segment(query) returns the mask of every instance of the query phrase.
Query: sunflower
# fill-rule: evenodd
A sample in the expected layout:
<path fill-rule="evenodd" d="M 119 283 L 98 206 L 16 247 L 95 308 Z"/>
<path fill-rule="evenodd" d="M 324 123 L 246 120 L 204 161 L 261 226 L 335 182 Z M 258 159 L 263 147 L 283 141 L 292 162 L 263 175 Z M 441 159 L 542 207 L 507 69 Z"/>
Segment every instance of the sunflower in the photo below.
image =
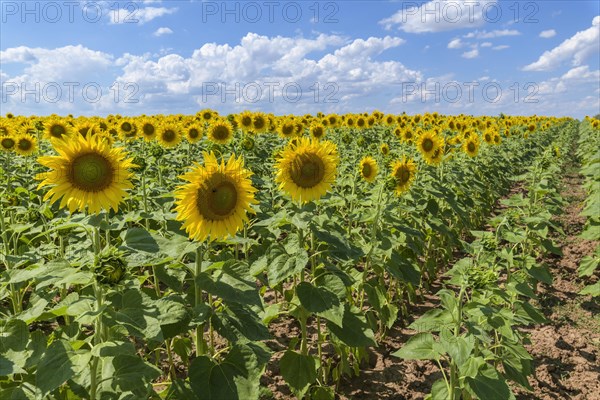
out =
<path fill-rule="evenodd" d="M 160 127 L 157 135 L 157 139 L 161 146 L 167 148 L 171 148 L 176 146 L 182 141 L 182 136 L 178 127 L 174 124 L 166 123 Z"/>
<path fill-rule="evenodd" d="M 493 144 L 494 140 L 493 138 L 494 136 L 494 132 L 491 130 L 489 129 L 485 131 L 483 135 L 484 141 L 488 144 Z"/>
<path fill-rule="evenodd" d="M 150 119 L 145 119 L 140 122 L 141 129 L 140 127 L 140 134 L 146 141 L 150 141 L 156 137 L 157 131 L 156 123 L 155 123 Z"/>
<path fill-rule="evenodd" d="M 32 135 L 28 133 L 21 133 L 14 138 L 15 142 L 14 151 L 18 154 L 24 156 L 28 156 L 36 152 L 38 146 L 37 143 L 37 139 Z"/>
<path fill-rule="evenodd" d="M 322 139 L 325 136 L 326 130 L 325 126 L 321 123 L 313 123 L 309 128 L 310 135 L 314 138 L 318 140 Z"/>
<path fill-rule="evenodd" d="M 389 146 L 387 143 L 384 143 L 380 145 L 380 151 L 382 154 L 382 155 L 386 156 L 388 155 L 390 151 Z"/>
<path fill-rule="evenodd" d="M 285 118 L 285 119 L 280 120 L 278 125 L 277 128 L 277 132 L 280 137 L 285 138 L 290 138 L 294 136 L 295 136 L 295 122 L 293 119 L 289 118 Z"/>
<path fill-rule="evenodd" d="M 378 166 L 376 160 L 370 156 L 366 156 L 360 161 L 359 166 L 359 171 L 363 179 L 368 182 L 373 182 L 378 173 Z"/>
<path fill-rule="evenodd" d="M 117 212 L 120 201 L 124 198 L 126 189 L 133 188 L 130 179 L 133 175 L 127 169 L 133 167 L 132 160 L 127 158 L 127 153 L 121 148 L 114 148 L 97 136 L 77 136 L 67 139 L 56 139 L 53 144 L 59 155 L 38 157 L 38 162 L 43 165 L 52 169 L 52 171 L 36 175 L 36 180 L 42 180 L 37 189 L 47 185 L 56 185 L 44 195 L 44 200 L 51 199 L 52 204 L 62 197 L 60 208 L 67 206 L 72 214 L 76 210 L 83 211 L 87 205 L 88 212 L 98 214 L 102 209 L 107 210 L 111 208 Z"/>
<path fill-rule="evenodd" d="M 81 121 L 77 123 L 76 123 L 74 127 L 75 132 L 79 133 L 79 135 L 83 137 L 92 136 L 95 134 L 98 128 L 90 121 Z"/>
<path fill-rule="evenodd" d="M 497 145 L 499 145 L 501 143 L 501 139 L 500 135 L 496 132 L 493 136 L 493 143 Z"/>
<path fill-rule="evenodd" d="M 402 140 L 408 143 L 412 143 L 414 139 L 414 135 L 411 129 L 407 128 L 406 128 L 402 130 Z"/>
<path fill-rule="evenodd" d="M 207 128 L 208 138 L 212 141 L 219 144 L 227 144 L 232 140 L 233 136 L 233 128 L 227 119 L 220 119 L 212 122 Z"/>
<path fill-rule="evenodd" d="M 326 117 L 329 123 L 329 126 L 333 127 L 337 127 L 339 124 L 339 116 L 336 114 L 330 114 Z"/>
<path fill-rule="evenodd" d="M 248 220 L 246 212 L 253 212 L 250 205 L 256 203 L 254 196 L 256 190 L 252 185 L 250 178 L 252 173 L 244 167 L 242 157 L 236 158 L 233 154 L 226 163 L 224 161 L 218 162 L 213 152 L 204 154 L 204 165 L 197 164 L 195 168 L 180 178 L 190 182 L 180 187 L 175 190 L 177 220 L 183 221 L 183 227 L 191 238 L 199 241 L 210 240 L 220 240 L 233 235 L 242 228 L 244 223 Z"/>
<path fill-rule="evenodd" d="M 293 200 L 306 203 L 320 198 L 330 189 L 335 180 L 337 170 L 338 158 L 336 145 L 328 141 L 318 141 L 307 138 L 297 138 L 294 143 L 290 142 L 280 154 L 277 161 L 277 171 L 276 182 L 279 183 L 279 188 L 290 194 Z"/>
<path fill-rule="evenodd" d="M 131 121 L 126 120 L 122 120 L 118 122 L 117 127 L 118 136 L 120 137 L 122 141 L 129 141 L 135 139 L 137 136 L 137 128 L 136 124 Z"/>
<path fill-rule="evenodd" d="M 440 154 L 440 149 L 443 143 L 443 139 L 436 134 L 430 131 L 425 131 L 418 136 L 417 143 L 417 148 L 421 153 L 426 162 L 430 164 L 435 164 Z"/>
<path fill-rule="evenodd" d="M 247 133 L 251 131 L 253 127 L 253 114 L 249 111 L 245 111 L 237 115 L 236 120 L 237 118 L 238 125 L 243 132 Z"/>
<path fill-rule="evenodd" d="M 394 115 L 390 114 L 389 114 L 384 117 L 384 124 L 388 126 L 394 125 L 396 122 L 396 118 Z"/>
<path fill-rule="evenodd" d="M 70 125 L 64 122 L 59 119 L 53 119 L 55 118 L 47 120 L 44 124 L 44 135 L 47 139 L 51 139 L 55 138 L 59 139 L 65 137 L 71 136 L 71 129 Z"/>
<path fill-rule="evenodd" d="M 203 135 L 203 129 L 197 124 L 192 124 L 185 129 L 187 141 L 191 143 L 196 143 L 200 141 Z"/>
<path fill-rule="evenodd" d="M 16 142 L 14 138 L 12 136 L 8 135 L 2 135 L 4 136 L 0 136 L 0 150 L 5 151 L 11 151 L 15 149 Z"/>
<path fill-rule="evenodd" d="M 202 121 L 206 123 L 210 123 L 212 119 L 218 116 L 218 114 L 216 111 L 209 109 L 204 109 L 197 113 L 197 115 Z"/>
<path fill-rule="evenodd" d="M 358 116 L 356 120 L 356 127 L 360 129 L 363 129 L 367 128 L 367 119 L 363 116 Z"/>
<path fill-rule="evenodd" d="M 415 178 L 417 169 L 416 165 L 413 160 L 404 158 L 402 160 L 398 160 L 393 163 L 392 168 L 391 176 L 395 182 L 395 190 L 397 195 L 400 196 L 409 189 L 413 182 Z"/>
<path fill-rule="evenodd" d="M 252 121 L 252 131 L 256 133 L 261 133 L 266 132 L 269 128 L 269 120 L 265 114 L 261 112 L 257 112 L 253 114 Z"/>
<path fill-rule="evenodd" d="M 475 157 L 478 153 L 479 148 L 480 144 L 479 136 L 475 134 L 472 134 L 463 141 L 463 146 L 462 144 L 463 151 L 471 157 Z"/>

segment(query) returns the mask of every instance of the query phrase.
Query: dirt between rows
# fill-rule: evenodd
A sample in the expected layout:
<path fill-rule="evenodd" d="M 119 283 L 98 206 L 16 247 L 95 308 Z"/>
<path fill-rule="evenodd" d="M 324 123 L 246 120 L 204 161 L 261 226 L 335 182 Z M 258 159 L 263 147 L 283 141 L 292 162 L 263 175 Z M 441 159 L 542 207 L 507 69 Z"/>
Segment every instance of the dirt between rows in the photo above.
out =
<path fill-rule="evenodd" d="M 566 235 L 561 238 L 555 237 L 563 252 L 563 256 L 545 259 L 554 278 L 551 286 L 540 284 L 538 288 L 540 297 L 538 305 L 548 319 L 548 323 L 530 328 L 520 328 L 524 332 L 528 333 L 531 343 L 525 346 L 533 358 L 533 374 L 529 378 L 533 391 L 512 385 L 518 399 L 549 399 L 600 400 L 600 329 L 599 302 L 590 297 L 576 294 L 582 287 L 598 278 L 594 277 L 585 281 L 577 277 L 577 268 L 582 257 L 592 253 L 599 243 L 578 238 L 586 221 L 579 215 L 585 195 L 582 185 L 582 178 L 572 166 L 563 181 L 562 196 L 570 203 L 556 220 L 562 227 Z M 369 349 L 369 363 L 363 366 L 359 377 L 344 377 L 336 391 L 336 398 L 343 400 L 375 399 L 379 400 L 422 399 L 430 392 L 432 384 L 443 376 L 435 363 L 428 361 L 403 360 L 392 356 L 415 332 L 397 324 L 389 332 L 386 338 L 380 341 L 378 347 Z M 271 349 L 277 352 L 269 364 L 260 384 L 272 393 L 262 398 L 287 399 L 293 398 L 277 367 L 279 359 L 287 347 L 291 338 L 300 337 L 300 327 L 292 318 L 273 322 L 270 327 L 275 339 L 267 343 Z M 405 326 L 439 304 L 438 298 L 431 294 L 424 294 L 426 301 L 410 306 L 410 321 L 403 321 Z M 429 291 L 435 294 L 441 287 L 438 281 Z M 524 190 L 519 184 L 506 197 Z M 308 332 L 317 335 L 314 326 Z"/>

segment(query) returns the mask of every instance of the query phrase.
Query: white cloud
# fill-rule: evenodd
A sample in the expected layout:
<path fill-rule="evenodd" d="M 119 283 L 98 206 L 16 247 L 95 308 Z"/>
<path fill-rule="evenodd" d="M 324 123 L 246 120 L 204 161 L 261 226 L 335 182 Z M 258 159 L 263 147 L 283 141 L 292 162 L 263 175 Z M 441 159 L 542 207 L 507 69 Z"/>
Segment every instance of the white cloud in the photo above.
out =
<path fill-rule="evenodd" d="M 160 36 L 172 34 L 173 32 L 170 28 L 166 27 L 159 27 L 153 34 L 153 36 L 160 37 Z"/>
<path fill-rule="evenodd" d="M 467 51 L 462 54 L 462 57 L 468 59 L 472 59 L 478 57 L 479 53 L 479 49 L 475 48 L 473 50 Z"/>
<path fill-rule="evenodd" d="M 519 31 L 515 30 L 503 29 L 505 30 L 481 31 L 477 30 L 469 33 L 463 36 L 464 38 L 487 39 L 509 36 L 516 36 L 521 34 Z"/>
<path fill-rule="evenodd" d="M 592 22 L 592 26 L 584 31 L 580 31 L 550 51 L 546 51 L 540 56 L 538 60 L 524 67 L 523 71 L 547 71 L 555 68 L 570 59 L 573 66 L 580 66 L 586 58 L 593 54 L 597 54 L 600 41 L 600 16 L 596 16 Z"/>
<path fill-rule="evenodd" d="M 472 28 L 481 26 L 485 23 L 486 13 L 491 4 L 496 3 L 496 0 L 484 0 L 475 2 L 468 0 L 432 0 L 418 7 L 414 6 L 404 8 L 398 11 L 390 17 L 384 19 L 378 22 L 388 30 L 396 27 L 404 32 L 415 33 L 436 32 L 447 31 L 466 28 Z"/>
<path fill-rule="evenodd" d="M 480 47 L 484 48 L 488 47 L 492 47 L 494 45 L 490 42 L 482 42 L 480 45 Z"/>
<path fill-rule="evenodd" d="M 493 46 L 493 50 L 498 50 L 496 51 L 501 50 L 507 49 L 511 46 L 507 45 L 499 45 L 494 47 Z"/>
<path fill-rule="evenodd" d="M 555 36 L 556 35 L 556 31 L 553 29 L 549 29 L 551 30 L 545 30 L 541 32 L 540 31 L 539 37 L 542 38 L 551 38 Z"/>
<path fill-rule="evenodd" d="M 452 40 L 448 43 L 447 48 L 452 49 L 459 49 L 459 48 L 463 47 L 464 43 L 461 42 L 460 38 L 457 38 Z"/>
<path fill-rule="evenodd" d="M 154 19 L 167 15 L 175 13 L 178 9 L 177 8 L 155 7 L 138 7 L 140 6 L 129 9 L 122 9 L 114 10 L 108 13 L 110 22 L 112 24 L 137 23 L 144 24 L 153 20 Z"/>

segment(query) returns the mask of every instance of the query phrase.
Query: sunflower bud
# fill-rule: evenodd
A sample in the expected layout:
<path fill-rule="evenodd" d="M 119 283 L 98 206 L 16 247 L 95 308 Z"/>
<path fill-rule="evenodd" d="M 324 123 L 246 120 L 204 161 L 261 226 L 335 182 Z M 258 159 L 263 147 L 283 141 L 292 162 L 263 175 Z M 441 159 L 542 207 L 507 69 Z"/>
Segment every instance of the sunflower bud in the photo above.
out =
<path fill-rule="evenodd" d="M 132 168 L 132 171 L 137 172 L 141 172 L 145 170 L 147 166 L 147 163 L 145 158 L 140 156 L 136 156 L 135 158 L 134 156 L 133 165 L 134 163 L 137 167 Z"/>
<path fill-rule="evenodd" d="M 164 153 L 164 149 L 160 146 L 152 146 L 149 150 L 149 154 L 154 157 L 156 158 L 160 158 Z"/>
<path fill-rule="evenodd" d="M 95 260 L 95 266 L 94 271 L 96 276 L 96 280 L 100 283 L 110 285 L 115 285 L 122 281 L 126 273 L 127 265 L 123 253 L 114 248 L 112 248 L 98 255 Z"/>
<path fill-rule="evenodd" d="M 254 149 L 255 143 L 254 139 L 248 136 L 246 136 L 242 142 L 242 148 L 247 151 L 250 151 Z"/>

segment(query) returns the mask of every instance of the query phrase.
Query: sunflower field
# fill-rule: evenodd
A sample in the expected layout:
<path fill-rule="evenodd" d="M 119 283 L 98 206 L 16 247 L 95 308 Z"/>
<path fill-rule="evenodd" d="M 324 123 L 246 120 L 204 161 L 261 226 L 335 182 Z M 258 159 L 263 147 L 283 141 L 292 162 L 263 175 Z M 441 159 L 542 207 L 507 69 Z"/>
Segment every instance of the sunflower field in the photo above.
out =
<path fill-rule="evenodd" d="M 531 390 L 532 357 L 524 346 L 528 336 L 520 329 L 546 321 L 536 304 L 538 287 L 554 279 L 541 259 L 562 253 L 554 238 L 559 230 L 552 219 L 566 202 L 559 190 L 561 171 L 576 146 L 586 181 L 586 238 L 600 240 L 598 213 L 600 128 L 598 119 L 498 116 L 393 115 L 380 113 L 281 116 L 249 111 L 225 116 L 207 108 L 194 115 L 79 117 L 68 116 L 22 117 L 9 114 L 0 119 L 0 399 L 336 399 L 347 379 L 360 378 L 369 368 L 369 354 L 398 326 L 409 328 L 413 334 L 389 355 L 396 359 L 430 361 L 441 373 L 430 389 L 430 399 L 513 399 L 515 390 Z M 580 275 L 589 281 L 582 294 L 598 296 L 599 247 L 581 265 Z M 440 300 L 434 308 L 417 316 L 415 309 L 433 292 Z M 276 394 L 266 382 L 266 376 L 281 387 Z"/>

